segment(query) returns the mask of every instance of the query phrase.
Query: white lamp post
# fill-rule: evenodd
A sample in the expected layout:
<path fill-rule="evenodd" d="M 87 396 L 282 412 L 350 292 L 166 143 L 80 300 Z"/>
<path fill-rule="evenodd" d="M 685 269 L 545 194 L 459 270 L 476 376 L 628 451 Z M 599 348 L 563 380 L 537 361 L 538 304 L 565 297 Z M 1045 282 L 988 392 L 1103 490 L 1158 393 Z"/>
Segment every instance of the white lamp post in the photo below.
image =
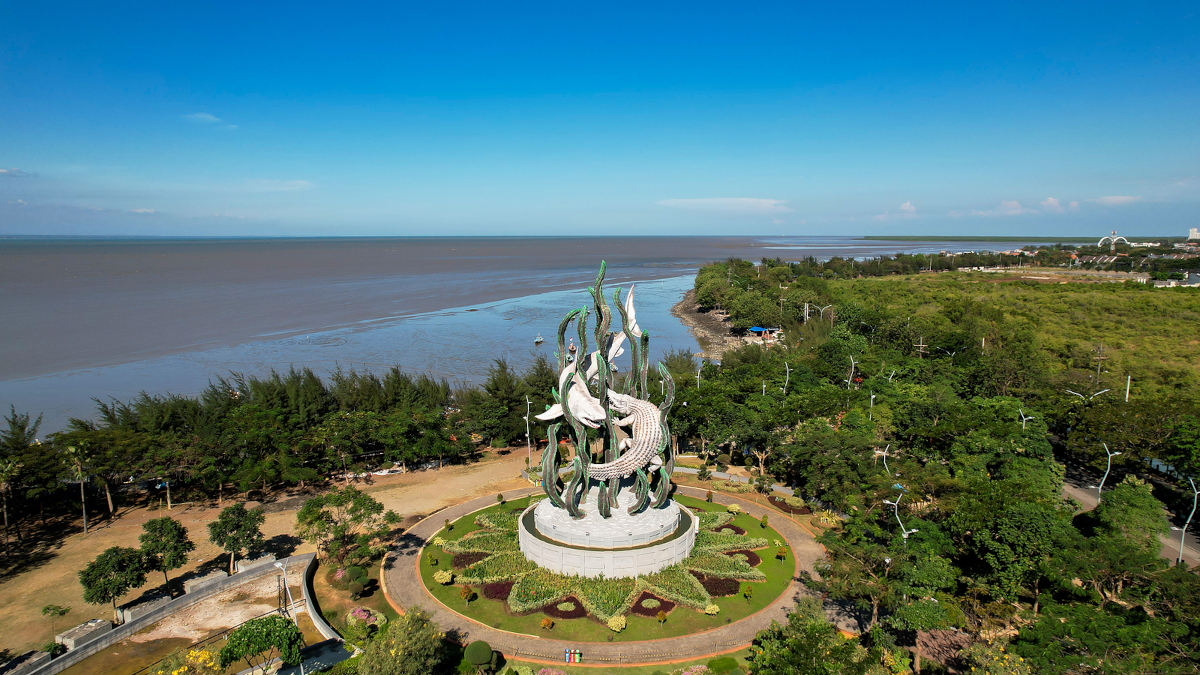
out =
<path fill-rule="evenodd" d="M 1195 513 L 1197 508 L 1197 497 L 1200 496 L 1200 491 L 1197 490 L 1193 480 L 1189 478 L 1189 484 L 1193 491 L 1193 507 L 1186 522 L 1181 530 L 1180 539 L 1179 550 L 1177 558 L 1177 564 L 1181 563 L 1184 545 L 1184 540 L 1186 532 Z"/>
<path fill-rule="evenodd" d="M 1112 458 L 1123 454 L 1120 451 L 1112 452 L 1108 449 L 1106 443 L 1102 443 L 1107 455 L 1107 465 L 1105 474 L 1097 487 L 1098 504 L 1100 502 L 1103 486 L 1111 470 L 1111 466 Z"/>
<path fill-rule="evenodd" d="M 277 561 L 273 564 L 283 572 L 283 581 L 286 595 L 288 602 L 288 615 L 296 624 L 299 631 L 299 626 L 295 619 L 293 611 L 293 601 L 290 592 L 290 587 L 288 583 L 287 577 L 286 562 Z M 305 675 L 303 656 L 301 656 L 300 664 L 300 671 L 301 675 Z"/>

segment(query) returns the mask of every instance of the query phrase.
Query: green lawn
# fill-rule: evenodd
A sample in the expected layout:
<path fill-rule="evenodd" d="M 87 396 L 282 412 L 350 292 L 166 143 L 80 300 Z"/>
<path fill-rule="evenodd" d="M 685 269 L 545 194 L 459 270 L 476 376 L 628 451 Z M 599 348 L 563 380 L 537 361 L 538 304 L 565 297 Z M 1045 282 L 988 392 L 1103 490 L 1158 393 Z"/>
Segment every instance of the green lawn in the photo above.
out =
<path fill-rule="evenodd" d="M 548 632 L 539 626 L 545 615 L 540 612 L 518 615 L 511 613 L 506 602 L 485 599 L 482 595 L 482 588 L 475 588 L 478 597 L 468 605 L 460 597 L 460 586 L 453 584 L 444 586 L 433 581 L 433 573 L 450 565 L 452 555 L 440 550 L 434 552 L 430 546 L 421 555 L 420 570 L 423 581 L 437 599 L 454 610 L 484 624 L 501 630 L 568 640 L 589 641 L 635 641 L 688 634 L 716 627 L 739 620 L 767 606 L 782 594 L 791 581 L 794 565 L 790 549 L 786 560 L 782 562 L 774 558 L 775 545 L 758 551 L 762 561 L 758 567 L 766 576 L 765 581 L 749 583 L 754 589 L 752 600 L 748 601 L 740 595 L 712 599 L 721 609 L 720 615 L 710 616 L 685 606 L 676 606 L 662 626 L 653 618 L 627 614 L 628 626 L 622 633 L 613 633 L 603 624 L 593 618 L 555 619 L 555 627 Z M 769 543 L 783 538 L 772 527 L 762 528 L 756 518 L 743 514 L 735 517 L 732 523 L 746 530 L 748 535 L 765 538 Z M 436 534 L 447 540 L 457 539 L 480 528 L 474 523 L 475 513 L 453 522 L 451 529 L 444 529 Z M 724 511 L 723 506 L 688 497 L 677 496 L 675 500 L 694 511 Z M 525 508 L 529 502 L 528 497 L 492 507 L 486 510 Z M 437 568 L 430 564 L 431 552 L 441 561 Z"/>

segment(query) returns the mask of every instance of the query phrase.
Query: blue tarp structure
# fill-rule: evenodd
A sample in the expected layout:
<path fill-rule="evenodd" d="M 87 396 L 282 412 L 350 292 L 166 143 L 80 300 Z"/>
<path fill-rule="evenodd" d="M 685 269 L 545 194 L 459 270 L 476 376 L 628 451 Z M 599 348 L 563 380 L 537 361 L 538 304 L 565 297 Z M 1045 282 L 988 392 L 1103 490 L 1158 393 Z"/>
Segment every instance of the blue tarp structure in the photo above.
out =
<path fill-rule="evenodd" d="M 749 329 L 752 332 L 763 332 L 767 330 L 767 329 L 758 326 L 754 326 Z"/>

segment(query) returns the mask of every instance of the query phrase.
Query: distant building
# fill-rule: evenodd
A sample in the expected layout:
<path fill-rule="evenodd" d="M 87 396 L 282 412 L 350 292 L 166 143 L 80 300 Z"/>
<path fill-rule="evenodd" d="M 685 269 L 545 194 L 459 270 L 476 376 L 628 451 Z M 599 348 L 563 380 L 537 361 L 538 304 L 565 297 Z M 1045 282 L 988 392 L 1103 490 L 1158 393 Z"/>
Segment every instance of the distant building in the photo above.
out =
<path fill-rule="evenodd" d="M 1192 227 L 1189 231 L 1188 237 L 1188 241 L 1200 241 L 1200 228 L 1196 227 Z"/>
<path fill-rule="evenodd" d="M 1200 288 L 1200 273 L 1194 272 L 1187 272 L 1183 280 L 1175 280 L 1177 279 L 1155 281 L 1154 284 L 1157 287 L 1187 287 Z"/>

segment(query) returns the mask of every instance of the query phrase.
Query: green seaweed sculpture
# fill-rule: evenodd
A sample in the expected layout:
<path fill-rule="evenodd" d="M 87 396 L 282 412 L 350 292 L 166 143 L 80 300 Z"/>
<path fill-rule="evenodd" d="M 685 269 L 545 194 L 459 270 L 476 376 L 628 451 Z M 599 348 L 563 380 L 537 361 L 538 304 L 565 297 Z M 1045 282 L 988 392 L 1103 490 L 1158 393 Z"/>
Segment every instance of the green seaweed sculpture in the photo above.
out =
<path fill-rule="evenodd" d="M 612 313 L 603 292 L 606 263 L 602 262 L 594 286 L 589 287 L 596 319 L 592 335 L 596 349 L 589 351 L 588 324 L 593 312 L 585 307 L 569 311 L 560 323 L 557 335 L 559 376 L 558 387 L 552 393 L 556 403 L 536 418 L 552 422 L 548 428 L 549 446 L 542 459 L 543 488 L 553 505 L 566 509 L 573 518 L 583 517 L 580 508 L 592 485 L 599 485 L 597 511 L 607 519 L 616 505 L 622 479 L 633 477 L 635 503 L 627 509 L 630 514 L 665 503 L 670 493 L 670 478 L 675 460 L 670 450 L 667 416 L 674 399 L 674 381 L 661 361 L 655 365 L 665 386 L 663 402 L 657 405 L 650 401 L 646 380 L 649 372 L 649 335 L 638 326 L 633 303 L 633 286 L 622 302 L 621 289 L 615 289 L 612 298 L 621 320 L 621 331 L 611 331 Z M 564 423 L 576 449 L 570 463 L 574 475 L 564 484 L 559 475 L 560 452 L 558 434 Z M 624 343 L 628 341 L 632 364 L 628 373 L 619 378 L 613 361 L 624 353 Z M 576 323 L 580 359 L 567 353 L 565 340 L 572 323 Z"/>

